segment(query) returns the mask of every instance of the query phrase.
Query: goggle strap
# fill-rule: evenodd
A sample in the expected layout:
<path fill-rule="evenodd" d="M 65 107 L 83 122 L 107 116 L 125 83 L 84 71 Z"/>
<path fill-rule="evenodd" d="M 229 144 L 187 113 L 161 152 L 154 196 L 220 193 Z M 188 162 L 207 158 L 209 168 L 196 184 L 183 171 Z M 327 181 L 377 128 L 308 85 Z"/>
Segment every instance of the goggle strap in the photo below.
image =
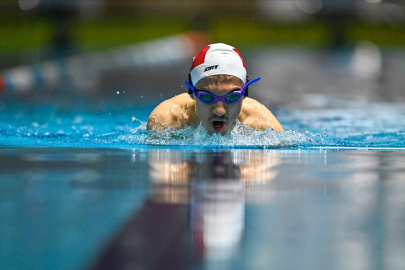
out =
<path fill-rule="evenodd" d="M 244 86 L 245 89 L 250 85 L 262 79 L 260 78 L 262 77 L 257 77 L 259 78 L 256 78 L 246 83 Z"/>
<path fill-rule="evenodd" d="M 189 82 L 185 81 L 184 81 L 186 85 L 187 85 L 189 89 L 193 91 L 193 93 L 195 93 L 195 89 Z"/>

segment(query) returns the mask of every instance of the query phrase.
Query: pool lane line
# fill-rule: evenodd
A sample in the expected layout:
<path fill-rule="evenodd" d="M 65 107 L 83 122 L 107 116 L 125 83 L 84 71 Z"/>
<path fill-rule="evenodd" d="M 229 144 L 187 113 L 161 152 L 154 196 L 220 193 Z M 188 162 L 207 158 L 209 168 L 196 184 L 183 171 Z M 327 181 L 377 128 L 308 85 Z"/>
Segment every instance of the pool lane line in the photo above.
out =
<path fill-rule="evenodd" d="M 361 147 L 346 147 L 340 146 L 342 147 L 336 146 L 318 146 L 320 147 L 315 146 L 313 147 L 300 147 L 299 149 L 305 150 L 310 149 L 308 150 L 316 149 L 323 150 L 321 149 L 330 150 L 349 150 L 368 151 L 368 150 L 375 151 L 405 151 L 405 147 L 369 147 L 365 146 Z"/>
<path fill-rule="evenodd" d="M 208 38 L 205 33 L 196 31 L 184 34 L 180 34 L 169 36 L 125 46 L 104 52 L 95 52 L 84 55 L 76 55 L 49 60 L 30 65 L 23 65 L 7 69 L 0 72 L 0 92 L 11 93 L 26 93 L 44 87 L 53 88 L 65 84 L 70 84 L 81 91 L 85 91 L 97 83 L 98 74 L 102 71 L 123 68 L 128 68 L 137 66 L 158 65 L 164 63 L 172 63 L 191 58 L 204 46 L 208 43 Z"/>
<path fill-rule="evenodd" d="M 192 269 L 193 248 L 191 238 L 191 231 L 189 225 L 189 205 L 160 203 L 147 199 L 141 208 L 136 210 L 113 240 L 100 252 L 98 257 L 88 269 L 95 270 L 136 269 Z"/>
<path fill-rule="evenodd" d="M 3 77 L 0 75 L 0 94 L 4 94 L 6 91 L 6 83 Z"/>

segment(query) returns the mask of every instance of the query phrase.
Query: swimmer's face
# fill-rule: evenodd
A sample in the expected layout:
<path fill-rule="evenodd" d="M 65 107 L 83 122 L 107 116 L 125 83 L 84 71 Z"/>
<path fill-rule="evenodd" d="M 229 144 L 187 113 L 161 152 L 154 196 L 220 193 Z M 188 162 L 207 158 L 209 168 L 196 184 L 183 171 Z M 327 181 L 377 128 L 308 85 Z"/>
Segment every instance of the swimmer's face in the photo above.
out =
<path fill-rule="evenodd" d="M 243 98 L 233 104 L 229 104 L 221 101 L 218 101 L 210 105 L 204 104 L 198 98 L 193 97 L 196 101 L 196 112 L 203 126 L 210 134 L 217 133 L 224 135 L 232 128 L 235 123 L 235 121 L 239 115 L 242 107 Z M 228 75 L 215 75 L 200 79 L 195 86 L 196 89 L 206 91 L 217 96 L 223 96 L 235 90 L 239 90 L 243 87 L 243 83 L 239 78 Z"/>

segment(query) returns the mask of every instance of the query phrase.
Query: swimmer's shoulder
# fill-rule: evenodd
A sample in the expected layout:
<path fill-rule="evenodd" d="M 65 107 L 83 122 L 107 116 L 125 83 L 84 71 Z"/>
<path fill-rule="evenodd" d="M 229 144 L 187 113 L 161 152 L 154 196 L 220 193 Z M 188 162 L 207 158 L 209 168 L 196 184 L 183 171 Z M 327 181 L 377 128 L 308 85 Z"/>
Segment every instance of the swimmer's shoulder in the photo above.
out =
<path fill-rule="evenodd" d="M 247 124 L 253 128 L 257 130 L 264 130 L 269 126 L 277 132 L 284 131 L 282 126 L 277 119 L 271 112 L 271 111 L 262 104 L 256 100 L 248 97 L 243 100 L 241 112 L 238 118 L 241 123 Z"/>
<path fill-rule="evenodd" d="M 195 110 L 195 101 L 186 93 L 182 93 L 184 94 L 177 95 L 169 99 L 162 102 L 153 110 L 148 118 L 147 125 L 147 130 L 159 130 L 164 129 L 170 127 L 183 127 L 188 125 L 190 121 L 190 118 Z"/>

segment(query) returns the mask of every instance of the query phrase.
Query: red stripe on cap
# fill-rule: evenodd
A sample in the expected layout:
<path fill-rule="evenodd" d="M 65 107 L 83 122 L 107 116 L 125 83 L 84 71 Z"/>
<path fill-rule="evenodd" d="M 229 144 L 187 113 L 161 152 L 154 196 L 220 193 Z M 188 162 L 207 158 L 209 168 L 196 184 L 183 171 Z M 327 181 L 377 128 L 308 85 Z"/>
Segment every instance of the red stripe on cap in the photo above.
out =
<path fill-rule="evenodd" d="M 235 48 L 233 50 L 238 54 L 241 59 L 241 60 L 243 64 L 243 66 L 246 70 L 245 63 L 240 52 Z"/>
<path fill-rule="evenodd" d="M 191 67 L 190 70 L 191 71 L 196 67 L 204 63 L 205 61 L 205 57 L 207 53 L 207 51 L 211 48 L 209 47 L 211 46 L 207 45 L 195 56 Z"/>

